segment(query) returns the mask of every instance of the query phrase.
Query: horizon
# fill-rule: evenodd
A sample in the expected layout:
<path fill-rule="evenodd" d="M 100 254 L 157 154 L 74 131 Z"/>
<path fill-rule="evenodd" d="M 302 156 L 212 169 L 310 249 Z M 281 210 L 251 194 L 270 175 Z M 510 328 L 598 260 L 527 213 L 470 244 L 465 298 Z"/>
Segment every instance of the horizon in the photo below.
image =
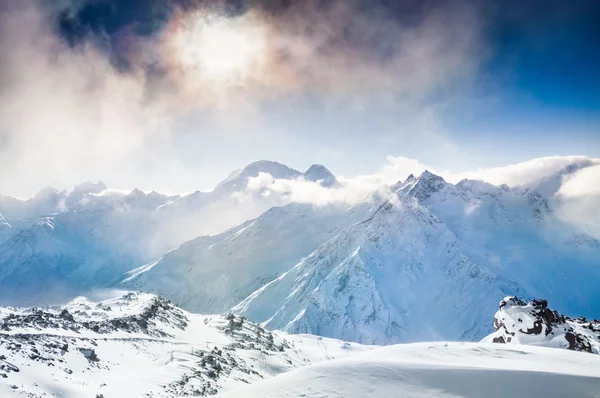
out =
<path fill-rule="evenodd" d="M 146 195 L 153 193 L 169 196 L 178 196 L 182 197 L 196 193 L 210 193 L 220 184 L 227 181 L 232 174 L 242 171 L 252 165 L 263 163 L 275 164 L 283 166 L 303 174 L 313 166 L 321 166 L 333 174 L 342 184 L 355 179 L 363 177 L 379 178 L 382 185 L 388 185 L 403 181 L 410 175 L 420 176 L 423 172 L 428 171 L 443 178 L 452 185 L 464 180 L 480 181 L 497 186 L 505 184 L 511 187 L 528 186 L 572 166 L 585 168 L 600 164 L 600 158 L 592 158 L 581 155 L 572 155 L 570 156 L 549 156 L 540 158 L 530 159 L 523 162 L 484 169 L 460 171 L 437 170 L 414 159 L 388 156 L 388 163 L 384 164 L 375 174 L 360 174 L 349 177 L 337 174 L 329 169 L 327 165 L 316 163 L 309 165 L 305 170 L 291 166 L 279 161 L 262 159 L 254 161 L 240 168 L 231 171 L 213 186 L 209 188 L 200 188 L 185 192 L 170 192 L 160 191 L 151 187 L 140 188 L 139 186 L 127 187 L 112 186 L 101 179 L 97 180 L 88 179 L 78 182 L 71 186 L 45 186 L 41 187 L 28 196 L 11 195 L 10 192 L 0 192 L 0 196 L 6 196 L 21 200 L 28 200 L 47 189 L 52 189 L 59 193 L 65 192 L 70 193 L 76 189 L 88 184 L 97 185 L 103 185 L 107 188 L 98 193 L 127 195 L 137 190 L 142 192 Z M 410 163 L 389 175 L 383 177 L 385 166 L 393 165 L 392 159 L 396 161 L 402 161 Z M 523 180 L 516 179 L 511 175 L 520 173 L 530 174 L 531 178 Z M 496 175 L 488 176 L 494 170 Z M 583 162 L 584 166 L 576 166 Z M 517 171 L 520 167 L 523 171 Z"/>

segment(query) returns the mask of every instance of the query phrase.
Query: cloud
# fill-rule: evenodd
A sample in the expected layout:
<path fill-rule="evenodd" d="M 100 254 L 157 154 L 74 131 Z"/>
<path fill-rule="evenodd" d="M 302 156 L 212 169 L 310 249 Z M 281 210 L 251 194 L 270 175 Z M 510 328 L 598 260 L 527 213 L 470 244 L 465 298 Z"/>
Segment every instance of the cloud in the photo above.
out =
<path fill-rule="evenodd" d="M 81 175 L 83 171 L 96 175 L 101 170 L 111 170 L 135 154 L 150 137 L 157 136 L 167 127 L 167 121 L 160 103 L 145 103 L 144 77 L 136 74 L 123 75 L 117 72 L 103 55 L 90 45 L 73 51 L 54 35 L 46 15 L 30 1 L 9 6 L 0 16 L 0 50 L 11 57 L 3 57 L 0 66 L 0 159 L 5 166 L 0 174 L 4 186 L 28 186 L 28 180 L 38 184 L 42 175 L 48 184 L 57 181 L 56 175 Z"/>
<path fill-rule="evenodd" d="M 290 123 L 288 114 L 301 115 L 303 110 L 317 110 L 309 127 L 318 131 L 320 119 L 340 120 L 338 113 L 368 116 L 376 111 L 404 109 L 407 120 L 434 96 L 473 76 L 481 59 L 481 25 L 478 13 L 465 3 L 428 8 L 413 4 L 407 20 L 391 17 L 388 9 L 375 6 L 362 9 L 364 2 L 339 0 L 324 5 L 319 1 L 292 2 L 290 6 L 272 6 L 278 2 L 246 2 L 239 13 L 197 2 L 141 2 L 128 13 L 116 2 L 65 1 L 50 3 L 33 1 L 2 3 L 0 21 L 0 51 L 11 56 L 0 60 L 0 161 L 11 166 L 0 171 L 0 184 L 11 194 L 27 197 L 43 186 L 52 185 L 62 189 L 91 178 L 130 189 L 135 187 L 176 191 L 194 191 L 198 174 L 208 174 L 202 163 L 188 154 L 187 142 L 202 148 L 232 130 L 237 134 L 260 134 L 260 139 L 269 140 Z M 90 14 L 85 7 L 109 7 L 105 18 L 89 22 Z M 114 10 L 129 18 L 113 29 Z M 57 28 L 69 26 L 70 37 Z"/>
<path fill-rule="evenodd" d="M 341 185 L 327 189 L 314 182 L 307 181 L 302 178 L 292 179 L 276 179 L 267 173 L 260 173 L 257 177 L 249 179 L 246 191 L 237 194 L 242 199 L 258 193 L 265 197 L 270 197 L 274 203 L 282 204 L 291 203 L 304 203 L 319 206 L 334 204 L 354 205 L 371 202 L 374 198 L 391 195 L 388 186 L 399 181 L 404 181 L 410 173 L 417 176 L 427 169 L 445 178 L 448 182 L 456 183 L 465 178 L 480 180 L 496 185 L 506 184 L 512 187 L 529 187 L 542 189 L 551 201 L 554 211 L 561 220 L 576 227 L 583 232 L 600 239 L 600 160 L 582 156 L 546 157 L 500 167 L 462 172 L 438 171 L 412 158 L 388 156 L 387 163 L 377 173 L 349 178 L 340 178 Z M 550 186 L 545 185 L 550 180 Z"/>
<path fill-rule="evenodd" d="M 582 231 L 600 239 L 600 163 L 577 171 L 565 179 L 557 194 L 558 204 L 558 209 L 557 214 L 559 218 L 578 227 Z"/>
<path fill-rule="evenodd" d="M 480 24 L 476 11 L 460 1 L 451 7 L 442 7 L 427 11 L 419 10 L 417 19 L 410 24 L 403 24 L 375 6 L 365 9 L 358 0 L 324 2 L 315 1 L 294 2 L 288 7 L 279 7 L 275 11 L 260 4 L 237 16 L 224 16 L 207 7 L 177 12 L 159 36 L 160 64 L 187 95 L 192 96 L 211 94 L 211 99 L 234 101 L 248 95 L 252 98 L 272 98 L 282 94 L 311 93 L 367 98 L 375 95 L 379 100 L 386 95 L 424 98 L 433 91 L 473 72 L 479 60 Z"/>
<path fill-rule="evenodd" d="M 386 190 L 380 185 L 376 186 L 372 181 L 366 182 L 361 180 L 351 179 L 343 181 L 341 185 L 330 187 L 324 187 L 317 182 L 307 181 L 302 177 L 295 179 L 279 179 L 273 178 L 270 174 L 261 172 L 257 177 L 248 178 L 247 190 L 237 194 L 241 201 L 245 201 L 249 194 L 253 195 L 258 192 L 264 197 L 272 197 L 281 204 L 294 203 L 299 203 L 312 204 L 316 206 L 323 206 L 331 204 L 339 204 L 354 205 L 372 200 L 371 196 L 379 190 Z"/>
<path fill-rule="evenodd" d="M 483 169 L 461 173 L 450 173 L 453 179 L 461 178 L 479 179 L 497 185 L 506 184 L 510 186 L 523 186 L 537 183 L 544 178 L 548 177 L 568 168 L 580 168 L 600 163 L 600 159 L 594 159 L 584 156 L 551 156 L 549 157 L 542 157 L 519 163 L 505 166 Z"/>

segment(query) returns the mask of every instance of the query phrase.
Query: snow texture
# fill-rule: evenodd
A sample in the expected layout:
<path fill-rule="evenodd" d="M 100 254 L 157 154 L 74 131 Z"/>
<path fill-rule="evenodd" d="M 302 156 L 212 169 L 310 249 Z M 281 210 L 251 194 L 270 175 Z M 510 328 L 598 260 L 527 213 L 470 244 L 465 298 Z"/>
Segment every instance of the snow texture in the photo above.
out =
<path fill-rule="evenodd" d="M 50 397 L 71 398 L 102 396 L 106 398 L 123 397 L 147 397 L 204 396 L 246 385 L 290 370 L 294 368 L 330 359 L 347 356 L 371 348 L 313 336 L 291 336 L 278 332 L 270 332 L 247 320 L 233 315 L 203 316 L 186 312 L 168 301 L 155 296 L 138 293 L 128 293 L 97 303 L 81 297 L 64 306 L 37 308 L 0 308 L 0 396 Z"/>

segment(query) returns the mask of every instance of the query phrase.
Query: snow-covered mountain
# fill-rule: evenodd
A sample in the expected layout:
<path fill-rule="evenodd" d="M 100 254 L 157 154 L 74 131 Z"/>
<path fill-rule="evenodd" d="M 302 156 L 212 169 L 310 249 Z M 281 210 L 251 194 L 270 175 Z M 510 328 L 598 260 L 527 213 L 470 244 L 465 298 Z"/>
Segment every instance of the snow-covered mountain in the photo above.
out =
<path fill-rule="evenodd" d="M 498 312 L 494 315 L 494 327 L 496 331 L 482 341 L 506 344 L 522 344 L 561 348 L 600 354 L 600 320 L 588 320 L 582 317 L 572 319 L 561 314 L 557 311 L 549 309 L 547 300 L 532 300 L 528 304 L 516 297 L 512 296 L 503 299 L 500 303 Z"/>
<path fill-rule="evenodd" d="M 124 273 L 152 261 L 186 241 L 212 231 L 222 231 L 223 226 L 230 227 L 258 216 L 273 207 L 272 220 L 277 218 L 277 211 L 274 207 L 283 203 L 277 195 L 266 196 L 256 191 L 247 195 L 245 190 L 249 179 L 265 173 L 277 178 L 305 178 L 302 173 L 275 162 L 262 161 L 251 164 L 232 175 L 211 192 L 198 192 L 180 197 L 152 192 L 148 194 L 136 189 L 128 194 L 108 189 L 102 182 L 86 182 L 69 191 L 60 192 L 50 188 L 43 189 L 34 197 L 26 201 L 5 197 L 0 202 L 0 209 L 6 209 L 10 217 L 2 218 L 0 225 L 0 285 L 4 293 L 0 298 L 0 304 L 28 304 L 52 302 L 83 293 L 92 288 L 110 287 L 123 279 Z M 329 222 L 331 218 L 341 219 L 358 209 L 345 213 L 345 209 L 316 211 L 307 206 L 297 214 L 300 219 L 314 212 L 315 228 L 299 223 L 286 234 L 281 228 L 282 239 L 288 239 L 288 246 L 275 240 L 268 244 L 268 235 L 278 227 L 277 222 L 249 229 L 258 234 L 245 242 L 249 247 L 227 247 L 237 253 L 237 262 L 241 263 L 242 255 L 254 250 L 254 260 L 256 265 L 273 258 L 274 268 L 258 270 L 249 265 L 244 275 L 251 275 L 256 269 L 256 275 L 250 279 L 240 278 L 243 292 L 249 293 L 286 270 L 317 247 L 328 235 L 336 231 L 337 223 Z M 332 174 L 322 166 L 312 166 L 306 176 L 331 185 L 336 182 Z M 228 302 L 217 308 L 224 309 L 247 296 L 234 291 L 240 285 L 233 281 L 230 285 L 224 286 L 221 294 L 229 297 Z M 214 254 L 219 244 L 205 258 L 211 261 L 221 259 L 216 265 L 222 265 L 236 256 L 225 258 L 224 253 Z M 185 291 L 182 286 L 169 287 L 165 279 L 165 284 L 152 291 L 162 292 Z M 316 231 L 318 225 L 330 229 Z M 202 297 L 197 297 L 196 302 L 203 302 Z M 191 241 L 185 248 L 194 247 Z M 188 282 L 187 277 L 178 280 Z M 219 301 L 214 297 L 208 298 L 213 301 Z M 176 255 L 167 255 L 168 260 Z"/>
<path fill-rule="evenodd" d="M 342 231 L 280 277 L 257 290 L 232 310 L 264 323 L 267 327 L 297 333 L 311 333 L 366 343 L 383 344 L 434 339 L 469 340 L 480 339 L 491 331 L 486 316 L 506 294 L 549 297 L 568 313 L 597 314 L 600 310 L 600 293 L 595 285 L 600 278 L 600 244 L 590 237 L 582 238 L 554 217 L 544 197 L 534 191 L 494 186 L 480 182 L 464 180 L 454 186 L 439 177 L 427 171 L 417 178 L 411 176 L 403 183 L 395 184 L 393 196 L 368 218 Z"/>
<path fill-rule="evenodd" d="M 336 201 L 326 205 L 290 203 L 287 193 L 258 184 L 249 190 L 249 183 L 267 179 L 310 181 L 320 184 L 318 191 L 345 188 L 325 167 L 316 165 L 303 173 L 275 162 L 260 161 L 232 174 L 211 192 L 199 192 L 179 197 L 135 190 L 127 194 L 110 191 L 101 183 L 85 183 L 71 192 L 44 191 L 23 208 L 45 208 L 46 216 L 14 217 L 18 202 L 2 199 L 4 221 L 0 230 L 0 301 L 23 304 L 61 299 L 96 288 L 119 287 L 162 294 L 190 310 L 213 313 L 231 308 L 273 328 L 312 333 L 356 341 L 385 344 L 428 339 L 479 339 L 492 331 L 486 315 L 495 309 L 502 296 L 547 297 L 566 313 L 593 317 L 599 314 L 600 242 L 561 222 L 554 213 L 553 195 L 557 188 L 555 179 L 525 187 L 496 186 L 477 181 L 464 180 L 454 185 L 428 171 L 366 196 L 360 203 Z M 210 223 L 216 220 L 220 226 L 238 224 L 224 232 L 199 236 L 199 232 L 218 228 Z M 59 202 L 64 211 L 47 214 Z M 278 184 L 293 190 L 294 183 Z"/>
<path fill-rule="evenodd" d="M 80 296 L 64 306 L 26 308 L 0 307 L 0 396 L 76 398 L 83 397 L 164 397 L 221 395 L 225 397 L 398 397 L 504 397 L 508 396 L 595 397 L 600 388 L 600 356 L 567 350 L 514 344 L 436 342 L 379 347 L 363 345 L 309 335 L 290 335 L 277 331 L 270 332 L 257 324 L 236 315 L 202 315 L 190 313 L 157 296 L 131 292 L 122 292 L 97 303 Z"/>
<path fill-rule="evenodd" d="M 102 209 L 77 212 L 73 211 L 38 219 L 36 223 L 19 232 L 0 244 L 0 299 L 3 304 L 29 305 L 60 301 L 88 291 L 93 288 L 110 286 L 117 283 L 125 272 L 139 264 L 144 258 L 139 248 L 143 245 L 140 224 L 128 223 L 134 219 L 130 217 L 119 218 L 119 213 Z"/>

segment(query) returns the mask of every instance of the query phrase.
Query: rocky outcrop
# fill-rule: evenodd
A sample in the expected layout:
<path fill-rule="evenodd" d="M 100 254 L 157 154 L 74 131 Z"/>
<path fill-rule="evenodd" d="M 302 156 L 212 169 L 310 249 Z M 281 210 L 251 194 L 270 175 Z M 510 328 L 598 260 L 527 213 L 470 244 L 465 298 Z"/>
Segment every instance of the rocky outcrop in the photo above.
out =
<path fill-rule="evenodd" d="M 499 308 L 494 317 L 494 327 L 496 331 L 487 337 L 483 341 L 498 343 L 538 345 L 600 354 L 600 320 L 588 320 L 582 317 L 575 319 L 562 315 L 558 311 L 550 309 L 546 300 L 533 300 L 527 303 L 514 296 L 510 296 L 503 299 L 500 303 Z"/>

